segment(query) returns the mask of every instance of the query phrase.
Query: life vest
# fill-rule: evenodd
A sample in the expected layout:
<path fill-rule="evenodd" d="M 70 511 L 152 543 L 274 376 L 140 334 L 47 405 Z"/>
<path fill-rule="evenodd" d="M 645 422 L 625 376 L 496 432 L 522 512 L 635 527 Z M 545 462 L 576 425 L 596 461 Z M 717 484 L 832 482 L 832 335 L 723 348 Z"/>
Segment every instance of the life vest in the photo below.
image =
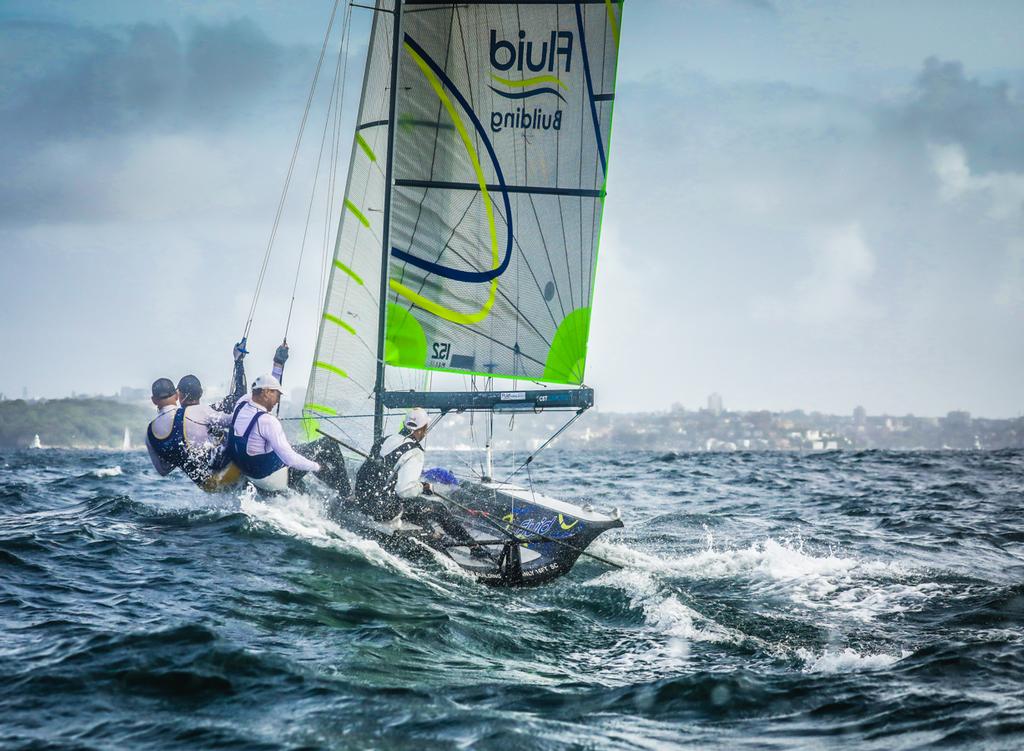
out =
<path fill-rule="evenodd" d="M 152 421 L 147 428 L 147 438 L 155 453 L 166 463 L 181 470 L 195 483 L 210 493 L 227 488 L 237 482 L 239 474 L 237 468 L 232 467 L 224 445 L 189 445 L 185 431 L 186 407 L 179 407 L 175 412 L 170 433 L 163 438 L 159 438 L 154 434 Z"/>
<path fill-rule="evenodd" d="M 403 455 L 414 449 L 422 449 L 421 443 L 410 438 L 382 458 L 380 452 L 383 444 L 386 439 L 382 438 L 374 444 L 368 457 L 356 474 L 355 499 L 357 507 L 377 520 L 384 521 L 394 518 L 401 510 L 401 504 L 394 491 L 397 480 L 396 466 Z"/>
<path fill-rule="evenodd" d="M 248 455 L 247 450 L 248 440 L 260 417 L 267 413 L 258 409 L 241 437 L 235 434 L 235 424 L 240 411 L 249 402 L 243 402 L 236 407 L 231 419 L 231 428 L 228 439 L 228 460 L 233 462 L 241 471 L 245 475 L 253 479 L 262 479 L 287 466 L 274 451 L 256 455 Z"/>
<path fill-rule="evenodd" d="M 183 468 L 189 460 L 188 449 L 184 432 L 184 419 L 185 407 L 179 407 L 175 412 L 170 432 L 164 438 L 158 438 L 153 431 L 153 421 L 147 426 L 147 440 L 154 451 L 166 464 L 179 468 Z"/>

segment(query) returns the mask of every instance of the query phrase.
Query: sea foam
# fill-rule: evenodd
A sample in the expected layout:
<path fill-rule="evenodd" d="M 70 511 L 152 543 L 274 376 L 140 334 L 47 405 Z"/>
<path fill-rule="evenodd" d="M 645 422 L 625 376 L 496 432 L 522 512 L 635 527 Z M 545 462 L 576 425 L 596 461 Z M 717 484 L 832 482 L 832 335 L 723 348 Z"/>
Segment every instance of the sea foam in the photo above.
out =
<path fill-rule="evenodd" d="M 807 649 L 797 649 L 795 655 L 803 660 L 805 665 L 803 672 L 831 674 L 867 670 L 872 670 L 886 668 L 911 654 L 905 651 L 899 655 L 883 654 L 885 653 L 862 655 L 850 648 L 845 648 L 840 651 L 833 651 L 827 650 L 818 656 Z"/>
<path fill-rule="evenodd" d="M 264 500 L 258 499 L 254 491 L 248 490 L 241 495 L 240 510 L 253 519 L 266 524 L 281 533 L 304 540 L 314 545 L 346 551 L 355 551 L 373 564 L 388 568 L 410 578 L 416 579 L 439 591 L 448 592 L 437 583 L 426 579 L 421 572 L 404 560 L 391 554 L 374 542 L 344 529 L 322 515 L 322 500 L 312 496 L 300 494 L 287 494 Z"/>
<path fill-rule="evenodd" d="M 89 474 L 95 477 L 100 478 L 120 476 L 123 474 L 122 468 L 119 466 L 114 466 L 114 467 L 94 469 Z"/>

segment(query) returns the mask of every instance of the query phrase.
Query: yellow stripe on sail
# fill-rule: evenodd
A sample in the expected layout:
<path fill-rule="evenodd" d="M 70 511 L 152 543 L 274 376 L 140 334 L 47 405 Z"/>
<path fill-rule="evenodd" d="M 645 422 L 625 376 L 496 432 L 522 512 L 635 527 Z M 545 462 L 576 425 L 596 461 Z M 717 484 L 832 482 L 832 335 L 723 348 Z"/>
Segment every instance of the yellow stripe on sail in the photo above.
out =
<path fill-rule="evenodd" d="M 338 414 L 336 410 L 324 405 L 313 403 L 308 403 L 304 405 L 304 409 L 310 411 L 329 416 L 337 416 Z"/>
<path fill-rule="evenodd" d="M 357 133 L 356 136 L 356 140 L 359 145 L 371 162 L 377 162 L 377 157 L 369 145 L 362 136 L 361 134 Z"/>
<path fill-rule="evenodd" d="M 425 61 L 406 43 L 405 48 L 421 70 L 449 114 L 464 144 L 478 180 L 488 220 L 491 244 L 493 268 L 497 268 L 499 264 L 498 241 L 492 206 L 484 174 L 475 148 L 462 120 L 438 79 Z M 395 293 L 408 299 L 425 310 L 443 319 L 458 324 L 469 325 L 478 323 L 487 317 L 494 303 L 498 281 L 497 277 L 489 282 L 489 296 L 482 308 L 474 313 L 464 313 L 447 308 L 421 295 L 397 281 L 389 279 L 389 286 Z"/>
<path fill-rule="evenodd" d="M 334 365 L 320 361 L 314 362 L 314 367 L 329 371 L 344 378 L 349 378 L 346 372 Z"/>
<path fill-rule="evenodd" d="M 612 0 L 605 0 L 608 15 L 609 23 L 616 46 L 619 44 L 619 34 L 618 23 L 616 19 Z"/>
<path fill-rule="evenodd" d="M 362 278 L 351 269 L 339 260 L 334 260 L 334 265 L 349 276 L 356 282 L 361 285 L 364 285 Z"/>
<path fill-rule="evenodd" d="M 492 73 L 491 76 L 493 80 L 504 85 L 515 88 L 521 88 L 543 83 L 548 83 L 556 85 L 564 89 L 568 90 L 568 86 L 562 82 L 556 76 L 550 75 L 543 75 L 520 80 L 507 79 Z"/>
<path fill-rule="evenodd" d="M 329 313 L 324 313 L 323 318 L 341 327 L 355 336 L 356 333 L 355 329 L 341 319 Z"/>
<path fill-rule="evenodd" d="M 344 204 L 348 209 L 364 226 L 368 228 L 370 227 L 370 223 L 368 219 L 350 200 L 346 199 Z"/>

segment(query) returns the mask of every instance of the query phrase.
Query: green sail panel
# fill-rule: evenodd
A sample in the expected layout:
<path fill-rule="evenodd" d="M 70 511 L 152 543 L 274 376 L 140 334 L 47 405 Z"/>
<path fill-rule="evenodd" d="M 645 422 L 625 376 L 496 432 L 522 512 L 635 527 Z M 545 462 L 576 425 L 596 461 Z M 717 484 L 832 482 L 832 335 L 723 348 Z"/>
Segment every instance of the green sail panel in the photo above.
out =
<path fill-rule="evenodd" d="M 566 384 L 581 384 L 585 374 L 587 342 L 608 161 L 621 3 L 490 3 L 421 7 L 416 1 L 405 5 L 399 61 L 388 282 L 388 361 L 404 368 L 461 372 Z M 392 341 L 392 332 L 401 332 L 402 347 Z"/>

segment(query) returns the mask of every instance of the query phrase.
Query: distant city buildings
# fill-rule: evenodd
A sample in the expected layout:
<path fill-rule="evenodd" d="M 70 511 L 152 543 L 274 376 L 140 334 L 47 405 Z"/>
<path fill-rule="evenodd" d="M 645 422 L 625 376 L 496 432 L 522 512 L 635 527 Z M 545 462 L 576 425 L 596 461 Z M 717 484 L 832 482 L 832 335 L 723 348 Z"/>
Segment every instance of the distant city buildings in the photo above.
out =
<path fill-rule="evenodd" d="M 126 386 L 122 386 L 116 398 L 118 401 L 126 403 L 141 403 L 139 402 L 149 403 L 151 394 L 150 390 L 143 388 L 137 388 Z"/>
<path fill-rule="evenodd" d="M 576 427 L 559 438 L 556 445 L 563 448 L 608 450 L 625 449 L 679 451 L 822 451 L 878 449 L 901 450 L 953 450 L 1024 448 L 1024 418 L 997 420 L 972 418 L 968 412 L 954 411 L 941 418 L 867 414 L 866 408 L 858 406 L 848 417 L 799 410 L 784 412 L 755 411 L 741 412 L 718 411 L 720 395 L 704 409 L 689 412 L 678 404 L 661 413 L 619 414 L 590 411 L 581 417 Z M 567 419 L 562 412 L 517 416 L 514 437 L 500 431 L 495 437 L 494 448 L 506 450 L 533 449 L 554 433 Z M 473 427 L 467 414 L 448 416 L 431 436 L 432 445 L 439 448 L 466 448 L 480 444 L 480 422 Z"/>
<path fill-rule="evenodd" d="M 1009 419 L 974 418 L 969 411 L 954 410 L 941 417 L 871 415 L 860 404 L 847 416 L 797 410 L 782 412 L 759 411 L 727 412 L 722 395 L 715 393 L 708 396 L 706 408 L 693 411 L 676 402 L 666 411 L 645 413 L 605 413 L 594 409 L 583 414 L 574 428 L 560 436 L 555 443 L 562 448 L 604 450 L 727 451 L 818 451 L 880 449 L 899 450 L 992 450 L 1006 448 L 1024 448 L 1024 417 Z M 504 425 L 514 424 L 514 433 L 502 428 L 495 433 L 494 447 L 499 450 L 535 450 L 571 418 L 561 411 L 518 415 L 500 422 Z M 465 450 L 481 447 L 486 424 L 484 416 L 467 414 L 448 414 L 431 434 L 432 447 Z M 88 401 L 94 406 L 115 402 L 152 409 L 149 389 L 123 386 L 115 396 L 75 396 L 79 401 Z M 300 416 L 306 390 L 298 386 L 292 389 L 281 412 L 291 418 Z M 226 383 L 209 388 L 210 398 L 218 398 L 227 392 Z M 288 420 L 285 427 L 299 436 L 299 420 Z M 20 400 L 28 405 L 45 406 L 51 399 Z M 32 432 L 40 432 L 33 422 Z"/>

